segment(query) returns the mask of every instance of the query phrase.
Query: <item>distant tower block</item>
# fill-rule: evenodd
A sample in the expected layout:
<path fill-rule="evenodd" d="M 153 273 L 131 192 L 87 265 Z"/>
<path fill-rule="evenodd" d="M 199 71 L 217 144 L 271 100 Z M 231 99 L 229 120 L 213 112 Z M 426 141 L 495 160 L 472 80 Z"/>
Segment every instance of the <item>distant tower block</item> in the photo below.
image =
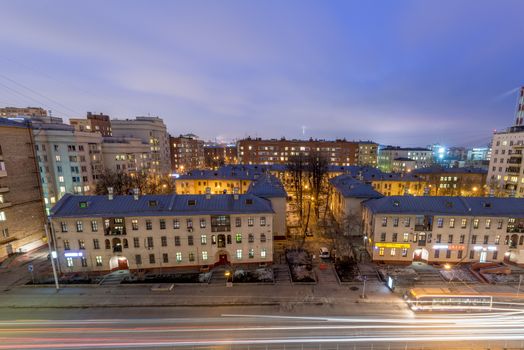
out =
<path fill-rule="evenodd" d="M 524 86 L 520 88 L 520 90 L 518 100 L 516 115 L 516 120 L 515 124 L 516 126 L 520 126 L 524 125 Z"/>

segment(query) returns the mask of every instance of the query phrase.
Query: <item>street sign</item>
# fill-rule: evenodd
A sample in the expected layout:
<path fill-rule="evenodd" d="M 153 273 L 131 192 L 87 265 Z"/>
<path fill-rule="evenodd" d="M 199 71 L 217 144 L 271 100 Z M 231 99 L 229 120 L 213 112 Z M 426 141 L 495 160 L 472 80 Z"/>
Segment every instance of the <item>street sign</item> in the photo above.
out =
<path fill-rule="evenodd" d="M 28 266 L 28 270 L 29 272 L 33 272 L 33 268 L 34 269 L 32 264 L 29 264 Z"/>

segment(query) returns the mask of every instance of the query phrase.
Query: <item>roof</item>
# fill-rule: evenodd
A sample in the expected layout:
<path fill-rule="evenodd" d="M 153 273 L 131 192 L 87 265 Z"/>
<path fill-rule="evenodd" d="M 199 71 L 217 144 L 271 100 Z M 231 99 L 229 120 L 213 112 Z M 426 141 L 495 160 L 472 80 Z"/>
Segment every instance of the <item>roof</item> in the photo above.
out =
<path fill-rule="evenodd" d="M 4 117 L 0 117 L 0 127 L 11 127 L 28 128 L 28 122 L 24 119 L 20 118 L 16 119 L 12 119 Z"/>
<path fill-rule="evenodd" d="M 418 174 L 439 174 L 443 173 L 464 174 L 470 173 L 473 174 L 487 174 L 487 170 L 485 169 L 473 167 L 448 168 L 437 166 L 431 166 L 433 167 L 422 168 L 413 170 L 413 173 Z"/>
<path fill-rule="evenodd" d="M 259 197 L 268 198 L 282 197 L 285 198 L 287 197 L 287 193 L 279 179 L 272 175 L 264 174 L 254 182 L 250 186 L 247 193 L 255 195 Z"/>
<path fill-rule="evenodd" d="M 356 198 L 379 198 L 383 196 L 378 192 L 370 185 L 362 182 L 356 179 L 351 175 L 347 174 L 343 174 L 333 178 L 328 181 L 334 186 L 337 191 L 341 193 L 343 197 Z"/>
<path fill-rule="evenodd" d="M 518 198 L 475 197 L 426 196 L 390 196 L 377 199 L 373 199 L 363 202 L 363 206 L 375 213 L 390 214 L 434 215 L 481 216 L 495 216 L 524 217 L 524 199 Z"/>
<path fill-rule="evenodd" d="M 425 151 L 432 152 L 432 150 L 427 148 L 419 147 L 404 147 L 390 146 L 386 146 L 382 148 L 380 148 L 380 151 Z"/>
<path fill-rule="evenodd" d="M 144 195 L 135 200 L 133 195 L 124 195 L 114 196 L 112 200 L 105 196 L 90 196 L 66 194 L 51 210 L 51 217 L 82 217 L 149 216 L 208 215 L 244 214 L 257 213 L 274 213 L 270 201 L 250 194 L 238 195 L 238 199 L 234 199 L 234 195 L 212 195 L 208 197 L 204 195 Z M 81 203 L 87 203 L 87 207 L 81 207 Z M 194 205 L 189 205 L 190 200 L 194 201 Z"/>

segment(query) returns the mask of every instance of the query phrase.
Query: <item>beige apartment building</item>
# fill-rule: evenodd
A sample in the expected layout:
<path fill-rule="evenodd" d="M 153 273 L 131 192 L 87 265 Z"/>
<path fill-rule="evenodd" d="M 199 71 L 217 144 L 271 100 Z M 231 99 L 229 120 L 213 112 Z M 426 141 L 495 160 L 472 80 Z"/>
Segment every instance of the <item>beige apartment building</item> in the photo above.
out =
<path fill-rule="evenodd" d="M 126 138 L 104 137 L 102 145 L 102 156 L 105 169 L 117 173 L 124 172 L 132 175 L 141 174 L 139 173 L 148 174 L 151 167 L 151 153 L 150 146 L 137 138 Z"/>
<path fill-rule="evenodd" d="M 103 271 L 126 269 L 134 270 L 176 268 L 196 266 L 230 264 L 270 264 L 273 259 L 273 244 L 272 229 L 274 212 L 269 201 L 253 195 L 159 195 L 131 196 L 87 196 L 65 195 L 51 212 L 51 225 L 57 248 L 59 265 L 62 272 Z"/>
<path fill-rule="evenodd" d="M 363 202 L 362 207 L 363 231 L 366 247 L 373 261 L 408 264 L 414 261 L 424 261 L 430 263 L 493 262 L 509 261 L 519 264 L 524 264 L 524 199 L 481 197 L 434 197 L 390 196 Z"/>

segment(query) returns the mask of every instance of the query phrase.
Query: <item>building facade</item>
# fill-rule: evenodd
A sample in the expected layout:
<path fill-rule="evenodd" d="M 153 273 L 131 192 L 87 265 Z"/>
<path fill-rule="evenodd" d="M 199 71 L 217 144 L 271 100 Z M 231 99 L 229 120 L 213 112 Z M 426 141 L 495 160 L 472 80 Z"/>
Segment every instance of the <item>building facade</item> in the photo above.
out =
<path fill-rule="evenodd" d="M 358 166 L 367 166 L 376 167 L 378 160 L 378 144 L 370 141 L 368 142 L 359 142 L 359 148 L 357 162 Z"/>
<path fill-rule="evenodd" d="M 148 174 L 151 167 L 151 150 L 149 145 L 136 138 L 126 138 L 104 137 L 102 145 L 102 156 L 104 169 L 117 173 L 124 172 L 129 174 L 132 176 L 139 174 Z"/>
<path fill-rule="evenodd" d="M 493 262 L 510 261 L 520 264 L 524 263 L 524 199 L 481 197 L 432 197 L 393 196 L 377 199 L 372 199 L 363 203 L 364 236 L 367 250 L 374 261 L 408 264 L 420 260 L 430 263 Z"/>
<path fill-rule="evenodd" d="M 155 117 L 137 117 L 134 119 L 127 119 L 123 120 L 115 119 L 111 120 L 112 133 L 114 137 L 127 137 L 138 138 L 150 145 L 152 161 L 151 162 L 151 171 L 156 173 L 165 175 L 171 173 L 171 162 L 169 141 L 166 126 L 161 118 Z"/>
<path fill-rule="evenodd" d="M 0 261 L 15 252 L 25 252 L 39 246 L 43 243 L 45 217 L 38 172 L 35 157 L 33 137 L 29 122 L 16 122 L 0 118 Z"/>
<path fill-rule="evenodd" d="M 428 185 L 430 195 L 439 196 L 482 196 L 487 195 L 486 187 L 487 171 L 480 168 L 446 168 L 438 166 L 434 166 L 426 168 L 418 169 L 412 172 Z"/>
<path fill-rule="evenodd" d="M 76 131 L 91 132 L 99 132 L 104 137 L 108 137 L 112 136 L 112 133 L 110 117 L 101 113 L 99 114 L 94 114 L 88 111 L 86 119 L 79 119 L 73 118 L 69 120 L 70 125 L 74 127 Z"/>
<path fill-rule="evenodd" d="M 42 108 L 38 107 L 27 107 L 23 108 L 13 107 L 5 107 L 0 109 L 0 117 L 5 117 L 5 118 L 22 116 L 33 117 L 47 117 L 47 111 Z"/>
<path fill-rule="evenodd" d="M 287 164 L 290 157 L 300 155 L 307 156 L 313 152 L 317 152 L 325 157 L 328 161 L 330 165 L 343 166 L 357 165 L 360 160 L 362 162 L 370 160 L 371 151 L 368 147 L 368 155 L 359 158 L 359 142 L 340 140 L 331 141 L 321 140 L 300 140 L 272 139 L 266 140 L 259 138 L 254 139 L 249 138 L 237 141 L 239 162 L 243 164 Z M 369 141 L 362 144 L 368 145 Z"/>
<path fill-rule="evenodd" d="M 225 195 L 213 196 L 199 195 L 97 196 L 82 196 L 66 195 L 54 207 L 51 216 L 51 223 L 57 248 L 59 265 L 62 272 L 103 271 L 122 269 L 150 270 L 208 265 L 233 264 L 267 264 L 272 262 L 273 254 L 272 226 L 274 213 L 269 201 L 252 195 Z"/>
<path fill-rule="evenodd" d="M 204 165 L 206 168 L 215 169 L 225 165 L 238 164 L 238 155 L 237 148 L 236 144 L 221 144 L 212 142 L 204 143 Z"/>
<path fill-rule="evenodd" d="M 407 148 L 389 146 L 379 149 L 378 160 L 378 166 L 381 171 L 386 172 L 392 172 L 411 171 L 415 169 L 425 168 L 432 164 L 432 150 L 424 148 Z"/>
<path fill-rule="evenodd" d="M 204 149 L 204 142 L 195 135 L 191 134 L 183 135 L 176 137 L 170 136 L 171 171 L 177 173 L 183 173 L 195 169 L 200 169 L 205 166 Z"/>

